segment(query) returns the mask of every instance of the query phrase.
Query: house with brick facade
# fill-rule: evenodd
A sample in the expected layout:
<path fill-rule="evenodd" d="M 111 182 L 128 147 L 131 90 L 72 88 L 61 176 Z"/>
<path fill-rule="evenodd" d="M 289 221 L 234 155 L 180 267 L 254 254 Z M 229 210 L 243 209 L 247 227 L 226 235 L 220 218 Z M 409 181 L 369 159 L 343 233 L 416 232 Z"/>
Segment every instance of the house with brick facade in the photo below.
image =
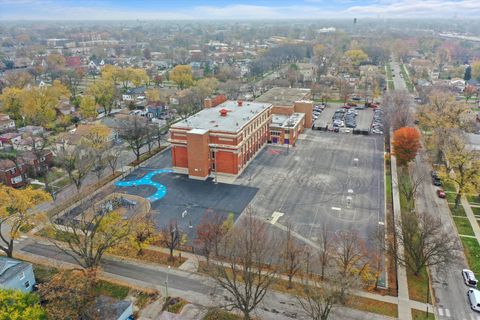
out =
<path fill-rule="evenodd" d="M 0 159 L 0 183 L 10 187 L 14 187 L 16 188 L 24 186 L 26 183 L 21 174 L 25 174 L 27 169 L 21 162 L 18 167 L 18 169 L 14 162 L 8 159 Z"/>

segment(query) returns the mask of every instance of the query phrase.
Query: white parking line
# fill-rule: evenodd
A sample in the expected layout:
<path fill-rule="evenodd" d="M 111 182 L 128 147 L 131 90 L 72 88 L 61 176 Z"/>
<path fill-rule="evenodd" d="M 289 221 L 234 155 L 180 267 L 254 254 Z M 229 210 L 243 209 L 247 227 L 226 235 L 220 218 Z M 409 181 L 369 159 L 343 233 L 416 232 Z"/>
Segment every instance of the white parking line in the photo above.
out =
<path fill-rule="evenodd" d="M 438 310 L 439 316 L 443 316 L 444 312 L 443 314 L 443 309 L 442 308 L 438 308 Z"/>
<path fill-rule="evenodd" d="M 446 317 L 450 317 L 451 315 L 449 309 L 445 309 Z"/>

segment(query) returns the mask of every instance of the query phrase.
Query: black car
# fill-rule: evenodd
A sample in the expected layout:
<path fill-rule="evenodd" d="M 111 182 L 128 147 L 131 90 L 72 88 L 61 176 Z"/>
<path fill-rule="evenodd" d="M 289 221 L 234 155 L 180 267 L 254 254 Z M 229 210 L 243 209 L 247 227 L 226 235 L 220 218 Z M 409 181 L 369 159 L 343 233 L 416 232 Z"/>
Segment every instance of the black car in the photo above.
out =
<path fill-rule="evenodd" d="M 440 178 L 438 176 L 434 176 L 433 178 L 432 176 L 432 182 L 434 186 L 442 186 L 442 182 Z"/>

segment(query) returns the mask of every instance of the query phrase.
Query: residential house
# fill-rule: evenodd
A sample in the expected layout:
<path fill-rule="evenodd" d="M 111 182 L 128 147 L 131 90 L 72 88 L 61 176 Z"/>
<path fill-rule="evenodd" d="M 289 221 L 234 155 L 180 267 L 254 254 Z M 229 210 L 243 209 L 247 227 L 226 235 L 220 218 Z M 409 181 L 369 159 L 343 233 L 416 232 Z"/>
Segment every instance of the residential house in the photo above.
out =
<path fill-rule="evenodd" d="M 299 69 L 299 72 L 303 81 L 307 83 L 311 83 L 316 81 L 317 70 L 317 66 L 315 64 L 309 63 L 298 63 L 297 65 Z"/>
<path fill-rule="evenodd" d="M 19 260 L 11 258 L 4 257 L 0 257 L 0 288 L 4 289 L 8 289 L 19 290 L 24 292 L 28 292 L 32 291 L 36 283 L 34 274 L 32 264 Z"/>
<path fill-rule="evenodd" d="M 455 90 L 457 92 L 463 92 L 464 88 L 465 90 L 466 81 L 460 78 L 454 78 L 449 81 L 449 86 Z"/>
<path fill-rule="evenodd" d="M 15 164 L 12 160 L 6 159 L 0 159 L 0 183 L 1 183 L 7 186 L 16 188 L 24 186 L 26 183 L 21 175 L 26 172 L 26 168 L 21 162 L 18 169 Z"/>
<path fill-rule="evenodd" d="M 105 320 L 128 320 L 133 314 L 133 305 L 132 301 L 124 300 L 117 300 L 110 297 L 105 296 L 101 296 L 95 299 L 96 307 L 99 313 L 99 318 Z"/>
<path fill-rule="evenodd" d="M 163 112 L 167 109 L 167 107 L 164 103 L 160 102 L 152 102 L 146 105 L 146 117 L 150 119 L 159 118 L 161 117 Z"/>
<path fill-rule="evenodd" d="M 93 124 L 81 124 L 76 128 L 64 133 L 58 135 L 55 145 L 55 150 L 58 151 L 64 148 L 68 149 L 75 148 L 81 144 L 91 131 Z M 114 142 L 118 137 L 118 132 L 115 130 L 111 130 L 109 135 L 105 139 L 106 142 Z"/>
<path fill-rule="evenodd" d="M 38 126 L 28 125 L 27 126 L 18 128 L 18 132 L 32 136 L 32 135 L 34 136 L 43 134 L 45 131 L 45 130 L 42 126 Z"/>
<path fill-rule="evenodd" d="M 4 132 L 14 131 L 16 127 L 15 122 L 13 119 L 10 119 L 9 115 L 5 114 L 0 114 L 0 133 L 6 133 Z"/>
<path fill-rule="evenodd" d="M 52 151 L 48 150 L 42 150 L 42 155 L 38 160 L 36 155 L 32 151 L 27 151 L 20 153 L 19 157 L 21 158 L 29 177 L 38 177 L 42 171 L 42 168 L 48 167 L 52 166 L 53 162 L 53 155 Z"/>
<path fill-rule="evenodd" d="M 17 132 L 9 132 L 0 135 L 0 142 L 2 142 L 4 149 L 5 147 L 5 145 L 9 145 L 14 148 L 15 148 L 15 145 L 18 145 L 22 139 L 22 134 Z"/>
<path fill-rule="evenodd" d="M 146 86 L 141 86 L 139 87 L 131 88 L 126 91 L 122 96 L 122 100 L 128 102 L 136 101 L 145 99 L 145 96 Z"/>
<path fill-rule="evenodd" d="M 75 111 L 75 106 L 71 104 L 69 100 L 63 100 L 59 102 L 56 107 L 57 115 L 60 116 L 72 115 L 76 110 Z"/>
<path fill-rule="evenodd" d="M 81 67 L 82 65 L 81 57 L 79 56 L 68 56 L 66 57 L 65 58 L 65 65 L 67 68 L 76 69 Z"/>

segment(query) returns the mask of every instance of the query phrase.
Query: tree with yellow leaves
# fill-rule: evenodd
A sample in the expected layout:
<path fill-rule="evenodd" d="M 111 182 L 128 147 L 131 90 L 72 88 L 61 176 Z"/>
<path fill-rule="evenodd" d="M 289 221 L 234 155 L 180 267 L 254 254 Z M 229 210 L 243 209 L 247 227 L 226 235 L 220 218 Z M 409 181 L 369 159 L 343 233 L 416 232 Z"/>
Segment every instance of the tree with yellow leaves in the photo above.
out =
<path fill-rule="evenodd" d="M 22 114 L 26 118 L 27 122 L 37 125 L 46 126 L 51 126 L 56 117 L 56 112 L 55 108 L 62 98 L 67 100 L 70 96 L 70 93 L 68 89 L 57 80 L 55 80 L 52 86 L 40 88 L 36 87 L 28 88 L 23 89 L 21 94 Z"/>
<path fill-rule="evenodd" d="M 52 199 L 49 194 L 42 190 L 36 190 L 29 188 L 22 190 L 0 185 L 0 249 L 9 257 L 13 257 L 14 241 L 19 237 L 22 230 L 35 222 L 36 215 L 28 211 L 37 205 Z"/>
<path fill-rule="evenodd" d="M 472 78 L 480 81 L 480 60 L 476 60 L 472 62 L 471 67 L 471 74 Z"/>
<path fill-rule="evenodd" d="M 96 104 L 94 96 L 86 95 L 81 98 L 79 111 L 82 117 L 86 119 L 93 119 L 97 117 Z"/>
<path fill-rule="evenodd" d="M 189 87 L 193 85 L 194 83 L 193 75 L 191 66 L 187 65 L 176 65 L 172 70 L 169 75 L 169 79 L 177 84 L 177 85 L 180 89 L 184 89 Z"/>
<path fill-rule="evenodd" d="M 114 82 L 109 80 L 102 79 L 102 80 L 96 82 L 91 84 L 87 89 L 87 94 L 94 97 L 95 103 L 102 107 L 104 110 L 105 115 L 108 115 L 112 109 L 113 102 L 115 97 L 116 89 Z"/>
<path fill-rule="evenodd" d="M 359 49 L 354 49 L 346 51 L 344 55 L 347 60 L 355 67 L 359 65 L 363 62 L 367 61 L 369 57 L 368 56 L 363 50 Z"/>
<path fill-rule="evenodd" d="M 2 103 L 2 107 L 1 111 L 7 113 L 12 119 L 16 120 L 21 119 L 22 111 L 22 100 L 21 102 L 22 89 L 16 88 L 12 88 L 8 87 L 3 90 L 3 92 L 0 96 L 0 100 Z"/>
<path fill-rule="evenodd" d="M 155 102 L 160 101 L 160 94 L 158 89 L 157 88 L 154 88 L 146 90 L 146 97 L 149 102 Z"/>
<path fill-rule="evenodd" d="M 107 80 L 114 81 L 112 82 L 116 85 L 119 80 L 121 71 L 121 68 L 117 67 L 118 66 L 111 65 L 107 64 L 109 65 L 105 65 L 102 70 L 101 76 L 103 80 Z"/>

